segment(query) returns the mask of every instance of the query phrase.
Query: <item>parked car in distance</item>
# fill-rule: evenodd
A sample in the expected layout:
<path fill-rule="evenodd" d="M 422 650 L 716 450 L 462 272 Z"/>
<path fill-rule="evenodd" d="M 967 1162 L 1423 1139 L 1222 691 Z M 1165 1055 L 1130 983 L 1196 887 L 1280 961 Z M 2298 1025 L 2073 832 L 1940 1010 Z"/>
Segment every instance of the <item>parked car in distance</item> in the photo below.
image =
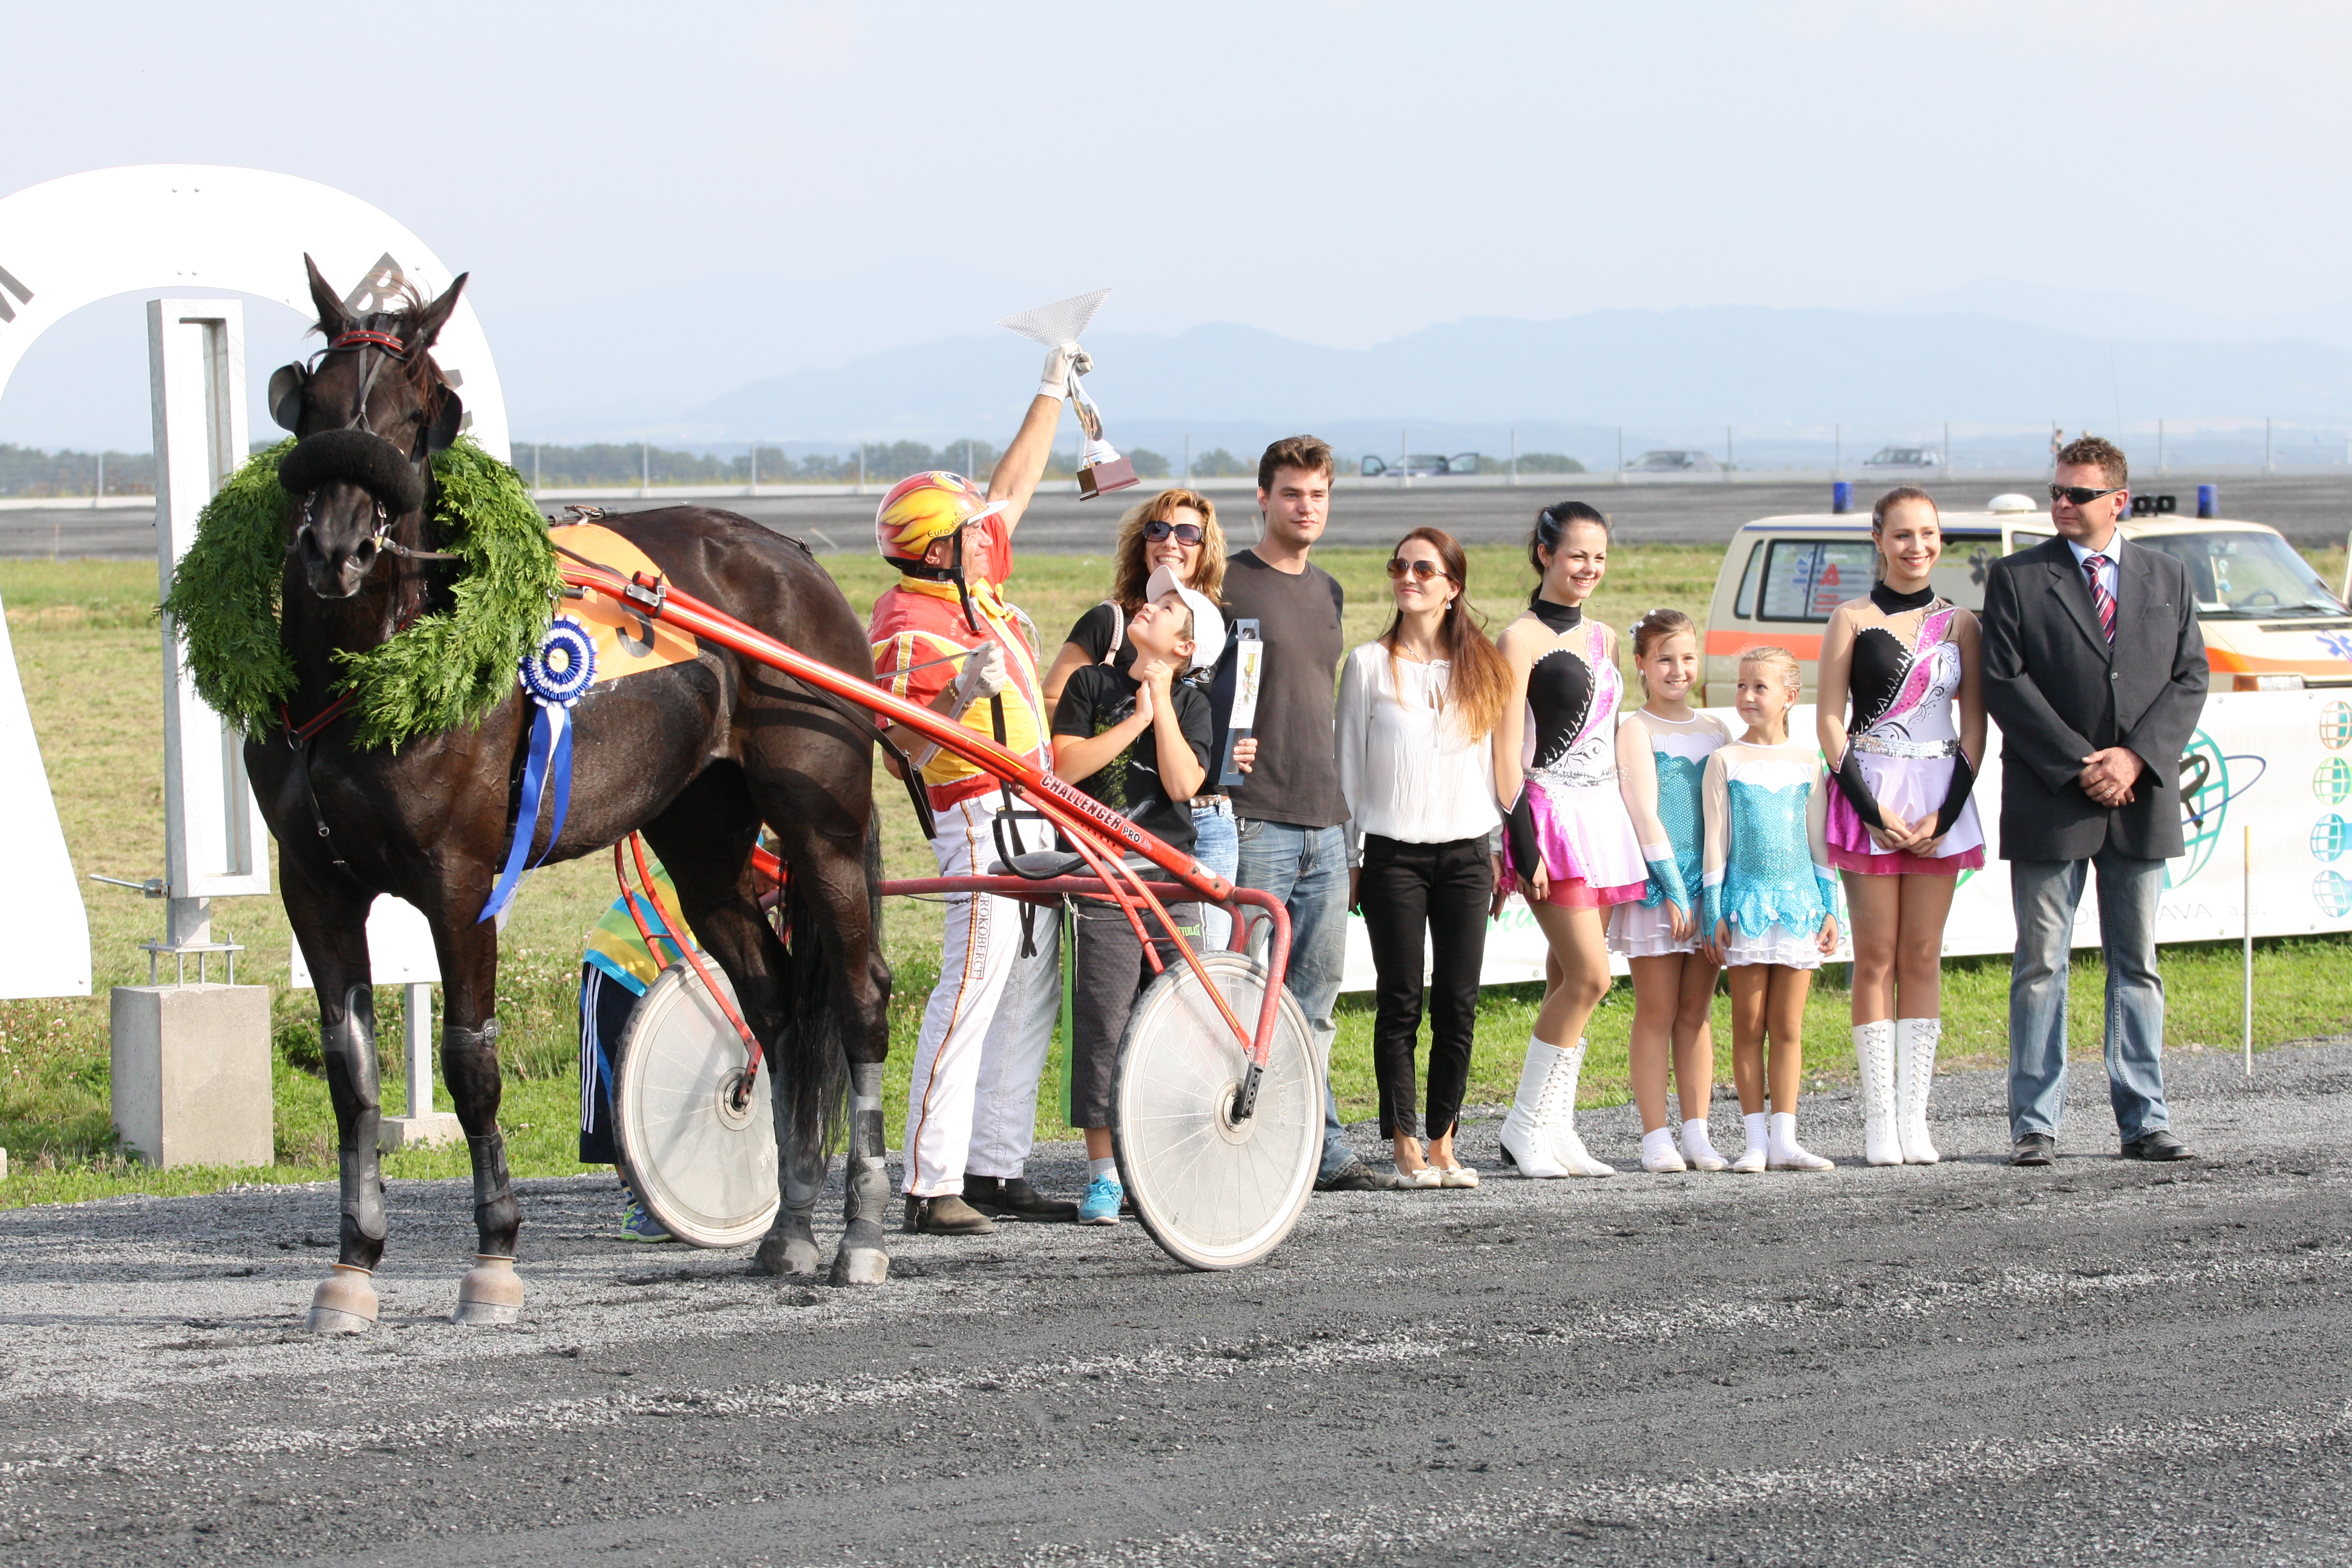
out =
<path fill-rule="evenodd" d="M 1625 464 L 1625 472 L 1720 472 L 1720 464 L 1706 451 L 1696 449 L 1657 449 L 1643 453 Z"/>
<path fill-rule="evenodd" d="M 2136 517 L 2119 525 L 2126 540 L 2180 558 L 2190 574 L 2214 691 L 2352 687 L 2352 612 L 2278 531 L 2257 522 L 2182 517 L 2175 511 Z M 1803 700 L 1811 701 L 1822 629 L 1837 604 L 1866 594 L 1874 577 L 1874 552 L 1867 517 L 1827 513 L 1768 517 L 1742 526 L 1726 554 L 1708 610 L 1700 700 L 1727 701 L 1741 650 L 1764 644 L 1786 647 L 1801 659 Z M 1945 550 L 1931 581 L 1940 595 L 1973 611 L 1981 611 L 1990 562 L 2055 537 L 2045 510 L 2026 510 L 2020 496 L 2001 496 L 1984 511 L 1942 513 Z"/>
<path fill-rule="evenodd" d="M 1402 458 L 1394 465 L 1377 456 L 1368 455 L 1361 459 L 1360 473 L 1363 478 L 1413 478 L 1475 474 L 1482 470 L 1481 454 L 1471 452 L 1448 457 L 1437 454 L 1416 454 Z"/>
<path fill-rule="evenodd" d="M 1935 448 L 1925 447 L 1889 446 L 1882 448 L 1862 465 L 1865 470 L 1893 470 L 1924 472 L 1942 472 L 1945 467 L 1943 453 Z"/>

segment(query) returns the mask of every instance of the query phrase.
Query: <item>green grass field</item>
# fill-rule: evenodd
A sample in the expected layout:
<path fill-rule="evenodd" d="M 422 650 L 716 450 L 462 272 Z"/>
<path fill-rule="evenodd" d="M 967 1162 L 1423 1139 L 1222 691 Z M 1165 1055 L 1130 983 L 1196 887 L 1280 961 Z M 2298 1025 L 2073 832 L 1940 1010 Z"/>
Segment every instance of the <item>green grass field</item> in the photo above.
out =
<path fill-rule="evenodd" d="M 332 1180 L 333 1122 L 318 1062 L 314 998 L 287 988 L 291 934 L 276 897 L 219 900 L 214 925 L 247 945 L 239 978 L 275 986 L 277 1163 L 261 1169 L 152 1171 L 124 1159 L 109 1126 L 106 987 L 146 980 L 139 942 L 160 932 L 161 908 L 128 891 L 85 883 L 98 994 L 85 1000 L 0 1003 L 0 1145 L 10 1152 L 0 1207 L 135 1192 L 193 1193 L 244 1182 Z M 134 562 L 0 562 L 0 588 L 24 685 L 76 869 L 138 879 L 162 874 L 161 705 L 152 568 Z M 607 860 L 593 858 L 538 872 L 522 893 L 503 945 L 499 1011 L 508 1084 L 501 1116 L 517 1174 L 572 1174 L 577 1097 L 574 1004 L 582 936 L 614 896 Z M 2343 984 L 2346 941 L 2302 939 L 2259 943 L 2255 1030 L 2265 1043 L 2342 1030 L 2352 1024 L 2352 999 Z M 1661 603 L 1704 612 L 1721 552 L 1697 547 L 1619 546 L 1594 612 L 1618 626 Z M 2174 1049 L 2234 1046 L 2241 994 L 2235 947 L 2168 948 L 2168 1042 Z M 901 900 L 887 913 L 886 948 L 897 974 L 885 1104 L 896 1146 L 908 1059 L 939 954 L 939 907 Z M 2006 961 L 1994 957 L 1947 963 L 1947 1062 L 1991 1062 L 2005 1055 Z M 1050 648 L 1108 584 L 1108 558 L 1033 556 L 1023 561 L 1013 589 Z M 1469 1096 L 1472 1104 L 1507 1101 L 1538 999 L 1531 986 L 1492 987 L 1484 997 Z M 1370 997 L 1349 996 L 1339 1007 L 1334 1082 L 1350 1120 L 1371 1115 L 1376 1100 L 1370 1059 Z M 1582 1098 L 1590 1105 L 1622 1101 L 1631 994 L 1621 984 L 1595 1017 Z M 1348 590 L 1347 640 L 1373 637 L 1385 622 L 1384 551 L 1352 549 L 1318 554 Z M 1807 1015 L 1811 1076 L 1825 1079 L 1852 1073 L 1845 994 L 1825 973 Z M 1473 599 L 1498 623 L 1517 607 L 1529 577 L 1517 550 L 1487 546 L 1470 551 Z M 930 874 L 930 858 L 894 791 L 885 804 L 887 864 L 895 875 Z M 861 616 L 892 575 L 879 560 L 843 555 L 827 560 Z M 2095 954 L 2078 959 L 2074 992 L 2074 1038 L 2095 1043 L 2100 978 Z M 397 1110 L 401 993 L 379 992 L 389 1110 Z M 462 1153 L 429 1151 L 390 1157 L 387 1173 L 399 1178 L 462 1174 Z M 1041 1096 L 1040 1137 L 1068 1137 L 1052 1091 Z M 2341 579 L 2342 551 L 2312 555 L 2326 581 Z M 1719 1069 L 1728 1073 L 1728 1018 L 1718 1000 Z"/>

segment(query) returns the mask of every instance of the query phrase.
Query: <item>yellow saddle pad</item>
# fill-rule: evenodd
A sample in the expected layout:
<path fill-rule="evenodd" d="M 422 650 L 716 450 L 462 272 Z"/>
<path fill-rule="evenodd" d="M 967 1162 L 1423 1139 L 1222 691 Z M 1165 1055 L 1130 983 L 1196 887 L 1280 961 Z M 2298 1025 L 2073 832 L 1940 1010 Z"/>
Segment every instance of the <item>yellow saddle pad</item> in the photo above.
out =
<path fill-rule="evenodd" d="M 583 599 L 565 601 L 559 613 L 581 622 L 590 632 L 596 648 L 595 685 L 632 675 L 696 659 L 700 652 L 698 639 L 666 623 L 650 620 L 638 607 L 592 591 Z M 660 569 L 635 544 L 611 530 L 593 523 L 579 523 L 552 529 L 551 537 L 567 550 L 628 576 L 637 573 L 662 576 Z"/>

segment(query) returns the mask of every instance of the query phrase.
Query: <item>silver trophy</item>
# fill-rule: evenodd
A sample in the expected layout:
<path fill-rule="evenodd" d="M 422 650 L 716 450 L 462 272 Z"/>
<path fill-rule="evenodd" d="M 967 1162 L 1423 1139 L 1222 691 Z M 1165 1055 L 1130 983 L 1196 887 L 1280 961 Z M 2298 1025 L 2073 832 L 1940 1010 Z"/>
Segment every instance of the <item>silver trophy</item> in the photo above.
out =
<path fill-rule="evenodd" d="M 1085 439 L 1077 478 L 1082 499 L 1135 486 L 1139 481 L 1132 464 L 1104 438 L 1099 407 L 1087 395 L 1075 364 L 1067 383 L 1072 406 Z M 1049 348 L 1065 347 L 1076 352 L 1080 335 L 1110 291 L 1103 289 L 1045 305 L 1003 319 L 997 323 Z"/>

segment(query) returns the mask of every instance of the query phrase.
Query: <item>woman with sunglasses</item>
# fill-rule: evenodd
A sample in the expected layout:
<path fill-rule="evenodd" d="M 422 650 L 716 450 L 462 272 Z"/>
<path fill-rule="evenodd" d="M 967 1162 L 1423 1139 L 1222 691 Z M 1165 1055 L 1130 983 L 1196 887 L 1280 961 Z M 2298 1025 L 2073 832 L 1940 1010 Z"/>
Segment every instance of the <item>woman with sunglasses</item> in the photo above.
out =
<path fill-rule="evenodd" d="M 1478 1174 L 1455 1158 L 1453 1138 L 1470 1066 L 1486 921 L 1499 905 L 1498 812 L 1494 796 L 1489 740 L 1508 693 L 1509 671 L 1466 602 L 1466 559 L 1458 542 L 1441 530 L 1422 527 L 1405 536 L 1387 565 L 1396 613 L 1381 637 L 1352 649 L 1343 666 L 1334 721 L 1339 778 L 1349 812 L 1350 907 L 1364 914 L 1377 973 L 1373 1045 L 1382 1133 L 1391 1140 L 1401 1186 L 1475 1187 Z M 1433 1031 L 1427 1078 L 1426 1157 L 1416 1110 L 1414 1051 L 1422 1016 L 1424 932 L 1434 949 L 1429 1002 Z"/>
<path fill-rule="evenodd" d="M 1042 697 L 1050 712 L 1074 672 L 1089 664 L 1107 663 L 1122 668 L 1131 661 L 1134 650 L 1125 643 L 1125 628 L 1146 600 L 1146 587 L 1155 571 L 1166 566 L 1179 584 L 1202 594 L 1222 610 L 1226 551 L 1213 500 L 1187 489 L 1169 489 L 1136 504 L 1123 516 L 1116 539 L 1112 595 L 1078 618 L 1045 676 Z M 1230 800 L 1216 788 L 1213 773 L 1202 794 L 1192 800 L 1195 858 L 1218 875 L 1231 879 L 1238 868 L 1239 842 Z M 1202 907 L 1203 952 L 1223 948 L 1230 935 L 1230 917 L 1224 910 Z"/>

